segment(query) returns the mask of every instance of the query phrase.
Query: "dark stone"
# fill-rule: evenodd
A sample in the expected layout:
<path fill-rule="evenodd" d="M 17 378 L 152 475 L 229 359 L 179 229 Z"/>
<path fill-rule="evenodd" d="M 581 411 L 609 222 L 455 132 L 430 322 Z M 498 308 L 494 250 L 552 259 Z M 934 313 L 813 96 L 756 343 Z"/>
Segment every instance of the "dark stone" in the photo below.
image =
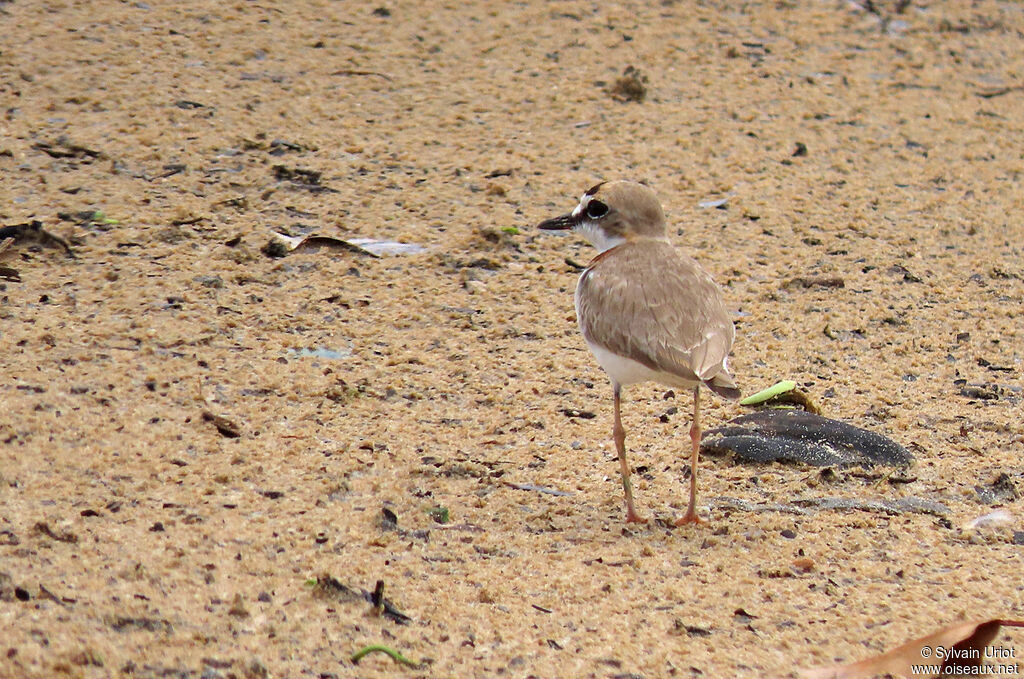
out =
<path fill-rule="evenodd" d="M 839 421 L 799 410 L 764 410 L 741 416 L 732 420 L 723 427 L 707 432 L 700 449 L 707 454 L 733 454 L 745 461 L 759 463 L 778 461 L 800 462 L 821 467 L 873 466 L 877 464 L 898 467 L 908 466 L 913 460 L 912 455 L 901 445 L 879 434 Z"/>

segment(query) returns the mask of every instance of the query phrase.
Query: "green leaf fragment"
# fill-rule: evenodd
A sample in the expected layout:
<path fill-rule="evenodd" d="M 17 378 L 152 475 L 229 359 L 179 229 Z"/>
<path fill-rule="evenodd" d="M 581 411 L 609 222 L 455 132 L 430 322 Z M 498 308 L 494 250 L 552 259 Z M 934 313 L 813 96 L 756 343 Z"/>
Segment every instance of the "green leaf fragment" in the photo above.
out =
<path fill-rule="evenodd" d="M 92 217 L 92 221 L 98 223 L 113 225 L 119 224 L 119 220 L 107 217 L 103 211 L 98 210 L 93 213 Z"/>
<path fill-rule="evenodd" d="M 447 507 L 441 506 L 435 506 L 426 511 L 427 513 L 436 523 L 445 524 L 450 521 L 450 513 Z"/>
<path fill-rule="evenodd" d="M 792 380 L 783 380 L 768 388 L 754 394 L 740 401 L 740 405 L 747 406 L 758 405 L 787 392 L 791 391 L 796 388 L 796 383 Z"/>
<path fill-rule="evenodd" d="M 420 665 L 408 659 L 397 651 L 389 647 L 382 645 L 369 645 L 358 651 L 351 656 L 351 660 L 355 665 L 364 657 L 369 654 L 375 652 L 379 652 L 384 653 L 391 657 L 394 661 L 415 668 Z"/>

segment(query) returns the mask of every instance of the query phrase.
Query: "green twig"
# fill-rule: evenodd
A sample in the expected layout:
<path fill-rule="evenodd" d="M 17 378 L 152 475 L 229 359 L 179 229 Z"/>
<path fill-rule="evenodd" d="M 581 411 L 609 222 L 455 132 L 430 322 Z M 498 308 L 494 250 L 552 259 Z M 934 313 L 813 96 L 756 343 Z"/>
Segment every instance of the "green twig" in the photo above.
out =
<path fill-rule="evenodd" d="M 415 668 L 420 665 L 408 659 L 397 651 L 389 647 L 382 645 L 371 645 L 363 648 L 351 656 L 351 660 L 355 665 L 364 657 L 370 653 L 375 652 L 381 652 L 387 654 L 396 662 Z"/>

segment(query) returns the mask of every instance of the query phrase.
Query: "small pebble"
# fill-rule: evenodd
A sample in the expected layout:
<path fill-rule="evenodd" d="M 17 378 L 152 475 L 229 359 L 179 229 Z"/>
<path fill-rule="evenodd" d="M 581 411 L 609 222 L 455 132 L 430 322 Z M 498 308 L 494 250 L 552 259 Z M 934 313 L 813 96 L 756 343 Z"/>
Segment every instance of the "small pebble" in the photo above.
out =
<path fill-rule="evenodd" d="M 814 563 L 812 559 L 804 557 L 796 559 L 792 564 L 794 569 L 795 570 L 800 573 L 808 573 L 814 570 Z"/>

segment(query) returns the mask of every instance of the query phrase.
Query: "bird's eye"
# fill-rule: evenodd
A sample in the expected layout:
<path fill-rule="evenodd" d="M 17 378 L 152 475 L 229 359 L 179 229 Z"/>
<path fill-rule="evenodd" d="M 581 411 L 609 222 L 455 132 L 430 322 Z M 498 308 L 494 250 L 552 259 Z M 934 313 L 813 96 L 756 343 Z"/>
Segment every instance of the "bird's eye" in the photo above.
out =
<path fill-rule="evenodd" d="M 599 200 L 591 200 L 586 207 L 586 214 L 589 219 L 598 219 L 604 216 L 608 213 L 608 206 Z"/>

